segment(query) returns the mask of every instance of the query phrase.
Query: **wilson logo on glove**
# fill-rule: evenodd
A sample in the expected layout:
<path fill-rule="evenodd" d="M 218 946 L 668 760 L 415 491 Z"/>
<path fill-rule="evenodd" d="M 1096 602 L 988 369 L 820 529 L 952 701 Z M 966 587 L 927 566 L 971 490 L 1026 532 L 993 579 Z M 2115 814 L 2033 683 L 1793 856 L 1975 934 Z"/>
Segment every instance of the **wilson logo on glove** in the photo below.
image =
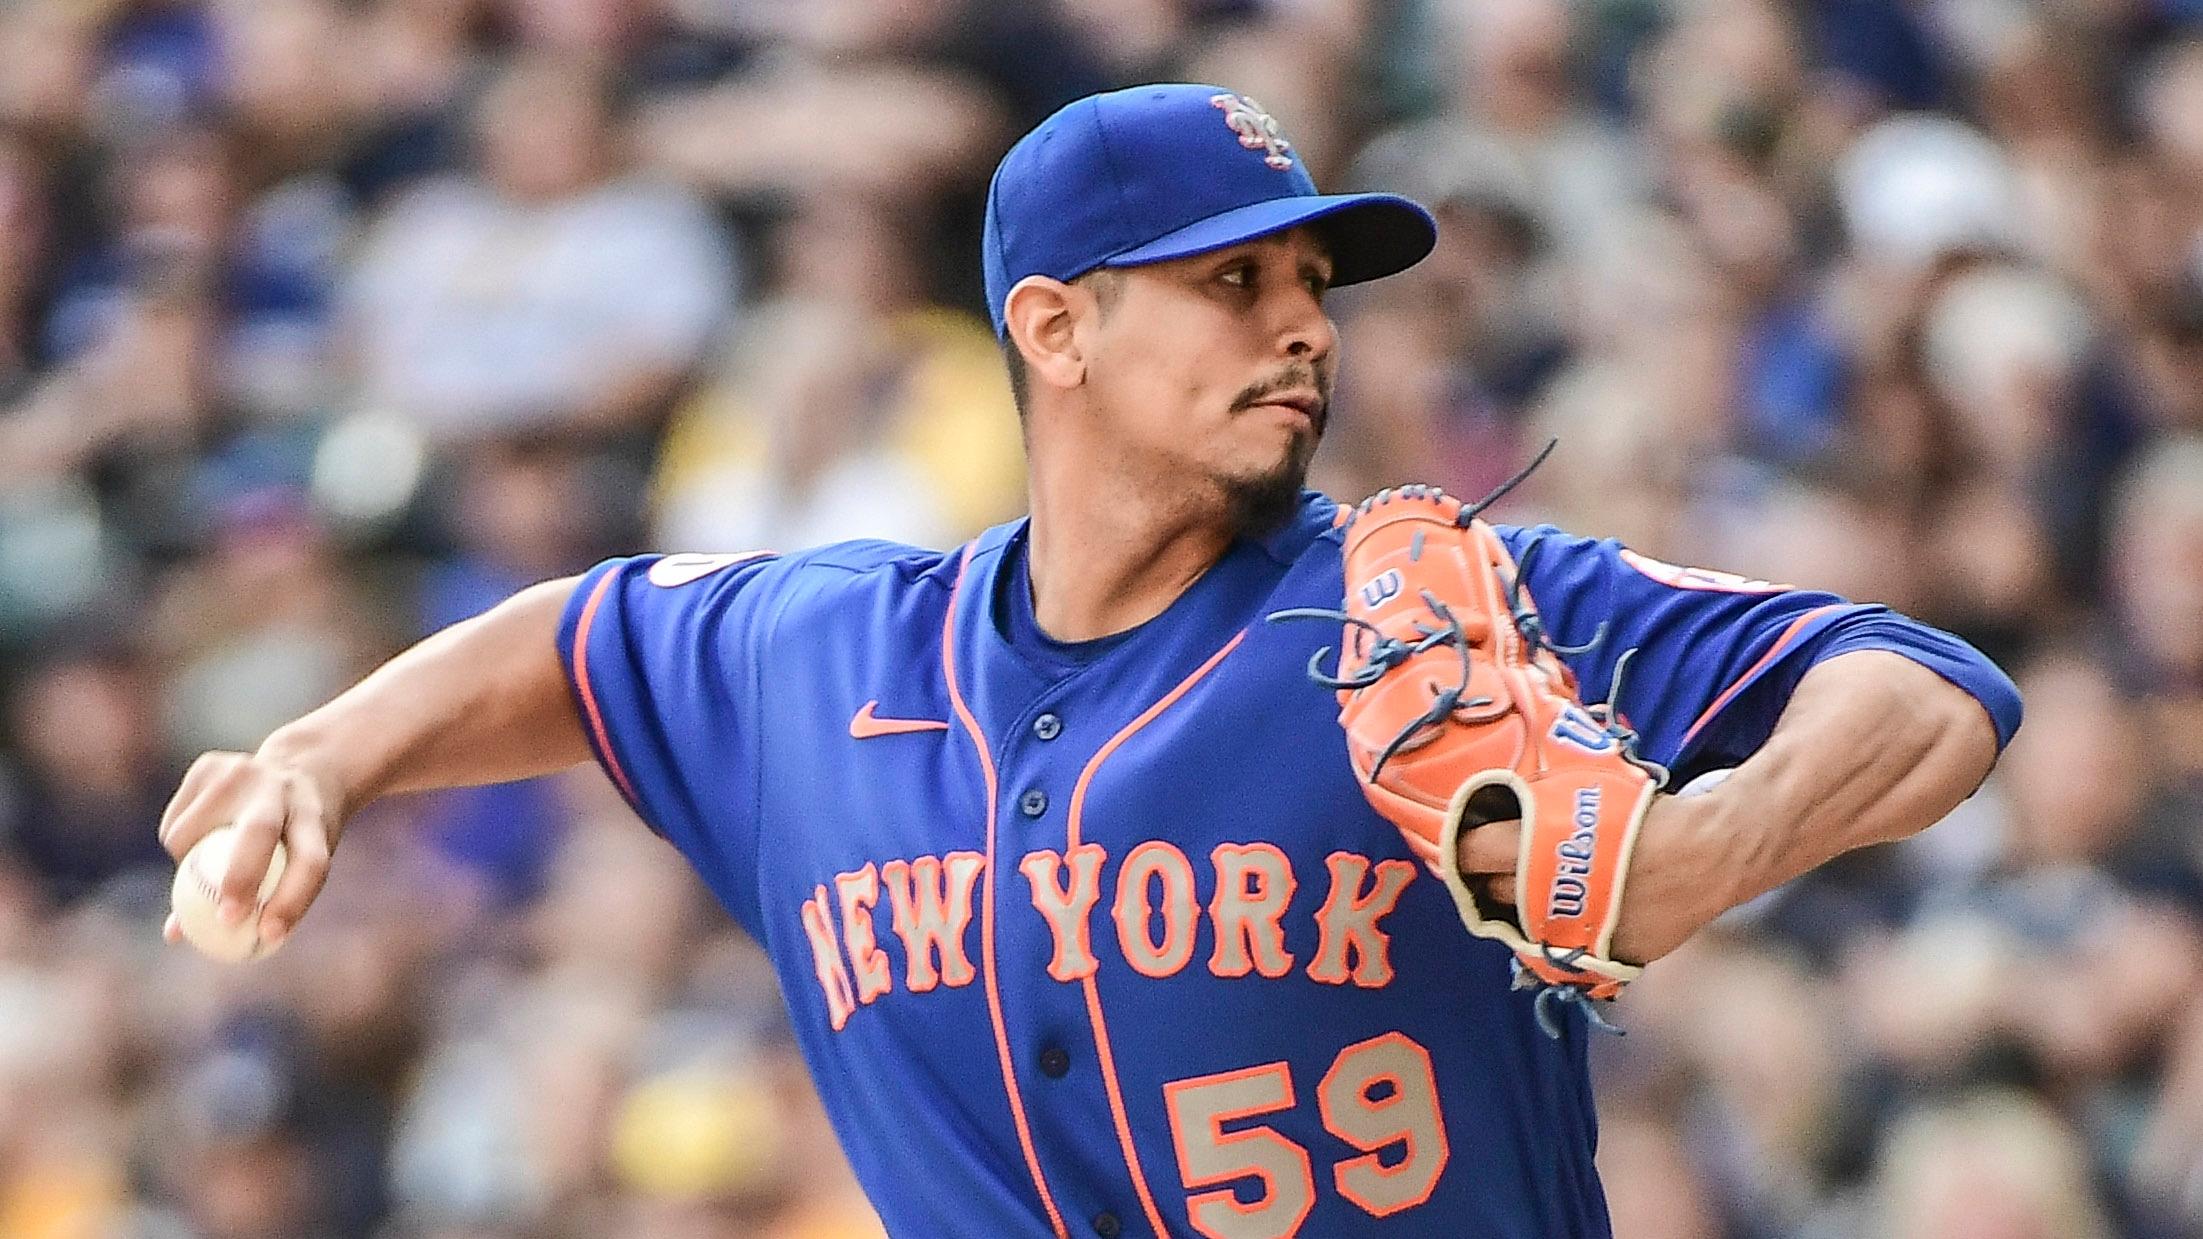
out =
<path fill-rule="evenodd" d="M 1399 572 L 1388 570 L 1364 584 L 1358 591 L 1364 606 L 1371 609 L 1379 607 L 1402 592 L 1403 585 Z"/>
<path fill-rule="evenodd" d="M 1583 709 L 1572 704 L 1565 707 L 1549 733 L 1553 738 L 1573 745 L 1592 753 L 1605 753 L 1613 750 L 1617 742 L 1615 737 Z"/>
<path fill-rule="evenodd" d="M 1509 487 L 1474 506 L 1432 488 L 1412 486 L 1378 493 L 1358 506 L 1345 524 L 1345 581 L 1363 581 L 1338 611 L 1299 609 L 1275 613 L 1271 620 L 1323 618 L 1344 624 L 1335 673 L 1324 670 L 1329 647 L 1310 658 L 1309 676 L 1337 693 L 1352 760 L 1371 805 L 1400 828 L 1452 894 L 1470 932 L 1505 943 L 1515 952 L 1516 988 L 1537 990 L 1537 1020 L 1550 1035 L 1560 1036 L 1559 1004 L 1577 1005 L 1596 1026 L 1611 1028 L 1590 1003 L 1613 998 L 1641 969 L 1610 955 L 1636 832 L 1668 772 L 1640 757 L 1616 707 L 1630 653 L 1617 657 L 1606 702 L 1586 705 L 1562 656 L 1593 651 L 1554 643 L 1522 582 L 1541 544 L 1533 538 L 1519 563 L 1478 512 Z M 1496 902 L 1460 869 L 1462 832 L 1509 817 L 1522 822 L 1513 906 Z"/>
<path fill-rule="evenodd" d="M 1578 791 L 1576 799 L 1575 831 L 1555 847 L 1560 863 L 1548 902 L 1553 917 L 1581 917 L 1588 888 L 1584 879 L 1592 875 L 1602 793 L 1599 787 L 1587 787 Z"/>

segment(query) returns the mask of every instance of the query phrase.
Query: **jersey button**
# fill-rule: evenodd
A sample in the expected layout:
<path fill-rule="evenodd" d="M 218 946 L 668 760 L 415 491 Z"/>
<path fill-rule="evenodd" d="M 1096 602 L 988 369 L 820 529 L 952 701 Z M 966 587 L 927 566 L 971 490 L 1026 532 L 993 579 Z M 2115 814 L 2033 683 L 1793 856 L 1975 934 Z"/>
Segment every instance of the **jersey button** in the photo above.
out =
<path fill-rule="evenodd" d="M 1123 1227 L 1118 1217 L 1112 1212 L 1105 1211 L 1097 1215 L 1092 1222 L 1094 1231 L 1104 1239 L 1114 1239 L 1122 1233 Z"/>
<path fill-rule="evenodd" d="M 1048 808 L 1048 797 L 1044 791 L 1035 788 L 1025 791 L 1019 801 L 1020 810 L 1027 818 L 1039 818 Z"/>
<path fill-rule="evenodd" d="M 1035 719 L 1032 729 L 1036 737 L 1042 741 L 1051 741 L 1061 733 L 1062 725 L 1060 717 L 1052 713 L 1045 713 Z"/>
<path fill-rule="evenodd" d="M 1070 1066 L 1070 1057 L 1067 1051 L 1059 1047 L 1050 1046 L 1044 1049 L 1039 1057 L 1039 1065 L 1043 1074 L 1052 1079 L 1060 1079 L 1066 1075 Z"/>

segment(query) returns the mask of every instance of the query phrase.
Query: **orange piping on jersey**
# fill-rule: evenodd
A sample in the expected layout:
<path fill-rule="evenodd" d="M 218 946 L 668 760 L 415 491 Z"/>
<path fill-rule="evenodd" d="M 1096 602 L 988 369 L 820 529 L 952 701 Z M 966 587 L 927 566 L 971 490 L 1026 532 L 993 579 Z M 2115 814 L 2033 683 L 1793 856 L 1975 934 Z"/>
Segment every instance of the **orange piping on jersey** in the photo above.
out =
<path fill-rule="evenodd" d="M 1783 632 L 1772 647 L 1756 663 L 1734 682 L 1702 713 L 1685 734 L 1677 749 L 1686 748 L 1699 731 L 1709 722 L 1762 670 L 1767 666 L 1792 643 L 1809 622 L 1827 612 L 1839 609 L 1841 604 L 1829 604 L 1809 611 L 1797 618 Z"/>
<path fill-rule="evenodd" d="M 1091 974 L 1082 980 L 1086 1003 L 1095 1036 L 1097 1056 L 1118 1139 L 1139 1200 L 1148 1221 L 1158 1236 L 1173 1233 L 1162 1219 L 1143 1174 L 1133 1141 L 1095 980 Z M 1104 761 L 1126 741 L 1182 697 L 1243 641 L 1246 633 L 1242 630 L 1179 684 L 1111 738 L 1086 765 L 1074 787 L 1068 815 L 1068 853 L 1080 846 L 1080 831 L 1084 802 L 1092 779 Z"/>
<path fill-rule="evenodd" d="M 616 576 L 616 572 L 607 572 L 599 581 L 585 604 L 577 625 L 572 659 L 576 684 L 586 717 L 608 771 L 629 802 L 640 812 L 641 802 L 614 752 L 592 688 L 587 669 L 588 640 L 599 605 Z"/>
<path fill-rule="evenodd" d="M 1038 1160 L 1018 1087 L 999 994 L 994 954 L 994 912 L 995 906 L 997 779 L 987 740 L 961 695 L 954 660 L 956 604 L 976 542 L 966 545 L 944 620 L 942 654 L 943 671 L 954 713 L 967 732 L 978 756 L 986 788 L 987 814 L 984 879 L 981 908 L 982 970 L 991 1023 L 1013 1123 L 1026 1163 L 1056 1239 L 1068 1239 L 1068 1231 L 1046 1185 Z"/>

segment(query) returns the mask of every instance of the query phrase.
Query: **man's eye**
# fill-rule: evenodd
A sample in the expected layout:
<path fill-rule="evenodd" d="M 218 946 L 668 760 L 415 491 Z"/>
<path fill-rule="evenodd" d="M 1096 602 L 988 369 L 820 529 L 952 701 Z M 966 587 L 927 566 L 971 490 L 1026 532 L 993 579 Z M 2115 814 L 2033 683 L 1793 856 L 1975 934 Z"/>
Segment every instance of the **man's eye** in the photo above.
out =
<path fill-rule="evenodd" d="M 1218 277 L 1228 284 L 1238 287 L 1243 287 L 1253 284 L 1254 275 L 1251 267 L 1242 265 L 1226 268 Z"/>

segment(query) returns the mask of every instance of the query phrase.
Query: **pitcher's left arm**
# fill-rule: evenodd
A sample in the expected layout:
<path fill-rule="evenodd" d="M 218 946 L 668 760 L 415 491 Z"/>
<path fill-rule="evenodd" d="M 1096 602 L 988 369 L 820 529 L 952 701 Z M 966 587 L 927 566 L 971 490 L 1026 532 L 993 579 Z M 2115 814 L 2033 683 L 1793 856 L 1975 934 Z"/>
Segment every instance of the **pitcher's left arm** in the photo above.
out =
<path fill-rule="evenodd" d="M 1713 790 L 1699 797 L 1660 797 L 1646 816 L 1628 876 L 1630 891 L 1614 941 L 1616 957 L 1640 963 L 1667 954 L 1715 917 L 1856 848 L 1905 838 L 1940 820 L 1979 786 L 1999 755 L 1998 736 L 1990 715 L 1970 693 L 1899 652 L 1860 648 L 1816 663 L 1800 679 L 1766 743 Z"/>
<path fill-rule="evenodd" d="M 1666 955 L 1713 918 L 1852 849 L 1906 837 L 1939 820 L 1981 784 L 2022 720 L 2019 694 L 2009 677 L 1969 643 L 1886 608 L 1713 571 L 1662 564 L 1610 542 L 1575 538 L 1548 528 L 1505 531 L 1511 543 L 1544 542 L 1526 562 L 1527 584 L 1560 638 L 1578 641 L 1604 624 L 1604 636 L 1574 662 L 1588 699 L 1610 685 L 1613 664 L 1623 651 L 1634 650 L 1617 708 L 1639 730 L 1643 754 L 1675 770 L 1677 787 L 1697 772 L 1734 768 L 1708 795 L 1657 798 L 1636 838 L 1613 954 L 1640 963 Z M 1459 850 L 1464 874 L 1489 875 L 1497 895 L 1510 900 L 1520 835 L 1510 821 L 1463 833 Z"/>

